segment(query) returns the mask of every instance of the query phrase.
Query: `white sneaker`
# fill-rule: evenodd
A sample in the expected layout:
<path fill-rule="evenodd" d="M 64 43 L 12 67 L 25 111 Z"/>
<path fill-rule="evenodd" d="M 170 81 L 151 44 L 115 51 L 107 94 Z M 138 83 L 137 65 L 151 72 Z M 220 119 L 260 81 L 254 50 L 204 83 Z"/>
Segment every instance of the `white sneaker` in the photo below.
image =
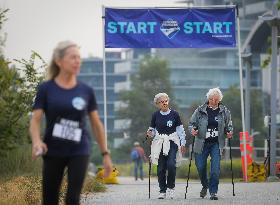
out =
<path fill-rule="evenodd" d="M 158 198 L 159 199 L 165 199 L 166 197 L 166 193 L 159 193 Z"/>
<path fill-rule="evenodd" d="M 167 188 L 169 189 L 167 189 L 168 197 L 171 199 L 173 199 L 175 194 L 175 189 L 174 188 L 172 189 Z"/>

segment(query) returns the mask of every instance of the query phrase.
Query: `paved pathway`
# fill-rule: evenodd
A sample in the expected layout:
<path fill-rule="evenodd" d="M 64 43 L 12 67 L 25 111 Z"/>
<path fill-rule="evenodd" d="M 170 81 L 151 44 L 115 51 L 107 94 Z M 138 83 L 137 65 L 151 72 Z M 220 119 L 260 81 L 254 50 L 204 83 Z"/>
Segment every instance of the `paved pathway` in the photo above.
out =
<path fill-rule="evenodd" d="M 175 196 L 174 200 L 168 199 L 161 200 L 157 199 L 158 191 L 158 184 L 155 177 L 151 181 L 151 199 L 148 199 L 148 179 L 141 181 L 134 181 L 133 178 L 123 177 L 119 177 L 120 185 L 108 185 L 108 190 L 104 193 L 97 193 L 83 197 L 81 205 L 90 205 L 94 204 L 99 205 L 155 205 L 159 204 L 164 205 L 198 204 L 198 205 L 202 204 L 212 205 L 210 204 L 221 205 L 235 204 L 242 205 L 280 205 L 280 182 L 262 183 L 235 183 L 235 192 L 236 196 L 232 196 L 232 183 L 221 183 L 219 186 L 219 201 L 211 201 L 208 194 L 206 198 L 202 199 L 199 196 L 201 186 L 199 182 L 190 181 L 186 200 L 184 198 L 186 182 L 177 179 Z"/>

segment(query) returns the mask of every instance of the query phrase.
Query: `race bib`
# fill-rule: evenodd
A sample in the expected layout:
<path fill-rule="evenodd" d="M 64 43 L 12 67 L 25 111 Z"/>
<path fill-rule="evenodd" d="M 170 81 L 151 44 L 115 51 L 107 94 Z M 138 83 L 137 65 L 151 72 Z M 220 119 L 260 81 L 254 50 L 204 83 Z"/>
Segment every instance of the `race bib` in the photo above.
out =
<path fill-rule="evenodd" d="M 79 127 L 79 122 L 65 119 L 62 118 L 59 123 L 55 123 L 52 134 L 55 137 L 62 139 L 78 142 L 80 142 L 82 134 L 82 130 Z"/>
<path fill-rule="evenodd" d="M 218 132 L 215 127 L 214 129 L 208 128 L 206 134 L 206 138 L 211 138 L 209 137 L 215 138 L 213 137 L 218 137 Z"/>

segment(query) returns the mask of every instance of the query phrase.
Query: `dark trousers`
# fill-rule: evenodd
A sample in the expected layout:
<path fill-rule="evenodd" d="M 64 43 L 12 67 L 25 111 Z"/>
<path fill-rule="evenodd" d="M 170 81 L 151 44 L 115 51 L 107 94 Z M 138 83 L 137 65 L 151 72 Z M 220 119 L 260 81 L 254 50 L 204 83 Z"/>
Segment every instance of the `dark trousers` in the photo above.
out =
<path fill-rule="evenodd" d="M 59 192 L 63 177 L 65 168 L 67 167 L 68 184 L 66 197 L 65 202 L 66 205 L 79 205 L 80 195 L 88 164 L 89 156 L 83 156 L 61 157 L 57 157 L 45 156 L 43 162 L 43 205 L 58 205 L 59 197 Z"/>
<path fill-rule="evenodd" d="M 178 146 L 172 141 L 170 141 L 170 148 L 169 152 L 167 156 L 164 156 L 162 150 L 161 151 L 158 162 L 157 171 L 158 181 L 161 193 L 166 193 L 167 188 L 173 189 L 175 187 L 176 167 L 176 154 L 178 150 Z M 166 171 L 168 171 L 168 175 L 166 177 Z"/>

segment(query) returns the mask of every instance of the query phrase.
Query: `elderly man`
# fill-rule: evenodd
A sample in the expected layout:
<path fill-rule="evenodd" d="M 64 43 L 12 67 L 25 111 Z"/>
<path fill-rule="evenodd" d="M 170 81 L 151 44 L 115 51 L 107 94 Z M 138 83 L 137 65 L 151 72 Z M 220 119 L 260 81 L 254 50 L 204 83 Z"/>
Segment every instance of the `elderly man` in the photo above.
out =
<path fill-rule="evenodd" d="M 195 138 L 194 145 L 195 161 L 196 165 L 202 185 L 202 189 L 200 193 L 200 197 L 204 198 L 207 194 L 207 189 L 209 189 L 210 195 L 210 200 L 218 200 L 217 194 L 218 190 L 219 179 L 220 169 L 220 162 L 222 150 L 225 145 L 225 134 L 228 138 L 232 138 L 233 133 L 233 129 L 232 125 L 231 116 L 229 109 L 221 103 L 223 97 L 222 93 L 219 88 L 210 89 L 206 95 L 207 99 L 206 103 L 198 107 L 193 114 L 189 123 L 189 130 Z M 210 154 L 211 158 L 211 164 L 210 177 L 209 182 L 207 176 L 207 159 Z"/>

